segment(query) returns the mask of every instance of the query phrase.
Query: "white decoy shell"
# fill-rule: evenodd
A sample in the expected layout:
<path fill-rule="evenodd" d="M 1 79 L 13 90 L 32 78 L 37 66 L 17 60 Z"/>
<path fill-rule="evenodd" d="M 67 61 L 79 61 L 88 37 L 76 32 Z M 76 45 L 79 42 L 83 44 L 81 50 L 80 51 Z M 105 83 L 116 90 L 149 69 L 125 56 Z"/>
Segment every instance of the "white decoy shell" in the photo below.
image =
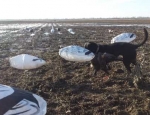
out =
<path fill-rule="evenodd" d="M 63 34 L 60 32 L 58 32 L 58 34 Z"/>
<path fill-rule="evenodd" d="M 70 28 L 69 30 L 68 28 L 68 32 L 72 33 L 70 34 L 75 34 L 75 32 L 72 32 L 74 31 Z"/>
<path fill-rule="evenodd" d="M 14 91 L 10 86 L 0 84 L 0 100 L 12 94 Z"/>
<path fill-rule="evenodd" d="M 72 31 L 72 32 L 69 33 L 74 34 L 76 33 Z"/>
<path fill-rule="evenodd" d="M 46 64 L 47 63 L 43 60 L 37 57 L 30 55 L 26 54 L 22 54 L 20 55 L 19 55 L 9 58 L 10 66 L 18 69 L 34 69 L 42 66 Z"/>
<path fill-rule="evenodd" d="M 49 36 L 50 34 L 51 33 L 45 32 L 44 35 Z"/>
<path fill-rule="evenodd" d="M 120 34 L 115 37 L 111 40 L 111 43 L 120 42 L 129 42 L 133 41 L 136 37 L 136 35 L 132 33 L 123 33 L 121 34 Z"/>
<path fill-rule="evenodd" d="M 94 54 L 87 49 L 84 48 L 79 46 L 78 46 L 73 45 L 69 46 L 59 49 L 59 55 L 63 58 L 69 61 L 72 61 L 83 62 L 92 60 L 95 56 Z M 86 54 L 88 51 L 89 53 L 86 55 Z"/>
<path fill-rule="evenodd" d="M 55 31 L 53 27 L 51 30 L 51 33 L 54 33 Z"/>
<path fill-rule="evenodd" d="M 31 37 L 34 37 L 36 35 L 34 34 L 30 34 Z"/>
<path fill-rule="evenodd" d="M 3 115 L 32 115 L 30 114 L 35 115 L 45 115 L 47 110 L 47 104 L 45 100 L 41 97 L 37 95 L 27 91 L 16 88 L 15 88 L 5 85 L 0 84 L 0 114 Z M 4 106 L 1 105 L 3 104 Z"/>

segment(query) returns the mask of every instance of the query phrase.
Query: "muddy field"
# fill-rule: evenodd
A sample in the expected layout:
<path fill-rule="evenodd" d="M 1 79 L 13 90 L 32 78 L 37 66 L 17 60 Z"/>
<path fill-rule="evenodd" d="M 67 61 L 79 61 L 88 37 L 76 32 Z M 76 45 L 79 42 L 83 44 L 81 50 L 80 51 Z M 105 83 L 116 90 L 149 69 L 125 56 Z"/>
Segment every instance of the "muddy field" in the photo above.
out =
<path fill-rule="evenodd" d="M 135 44 L 140 43 L 144 37 L 143 30 L 143 26 L 91 26 L 87 25 L 83 27 L 84 23 L 80 24 L 76 24 L 72 23 L 67 25 L 67 23 L 58 23 L 54 26 L 55 28 L 59 27 L 62 34 L 51 34 L 47 36 L 44 35 L 43 32 L 49 32 L 51 28 L 50 24 L 33 25 L 35 36 L 31 38 L 31 32 L 24 32 L 22 29 L 25 27 L 16 28 L 6 24 L 7 32 L 3 35 L 1 35 L 0 46 L 0 84 L 3 84 L 19 88 L 30 91 L 39 95 L 43 97 L 47 102 L 47 115 L 150 115 L 150 49 L 150 39 L 141 47 L 137 49 L 137 59 L 141 66 L 141 70 L 143 75 L 135 73 L 127 77 L 126 70 L 121 62 L 112 62 L 111 65 L 112 69 L 109 71 L 110 75 L 106 75 L 103 71 L 99 71 L 96 77 L 92 76 L 92 68 L 90 68 L 90 62 L 78 63 L 80 62 L 70 62 L 63 59 L 58 55 L 59 48 L 70 45 L 78 45 L 83 46 L 85 42 L 89 41 L 93 41 L 102 44 L 110 44 L 111 39 L 115 36 L 124 32 L 134 32 L 137 36 L 136 40 L 131 43 Z M 30 54 L 41 58 L 48 62 L 47 64 L 39 68 L 32 70 L 19 70 L 11 67 L 6 59 L 6 58 L 17 55 L 23 53 Z M 74 35 L 70 34 L 67 30 L 68 28 L 72 28 L 75 33 Z M 139 81 L 135 81 L 136 76 L 141 79 Z M 146 27 L 149 33 L 150 33 L 150 28 Z M 42 26 L 43 30 L 39 31 Z M 113 30 L 113 32 L 109 32 L 109 30 Z M 134 72 L 134 65 L 132 69 Z M 22 26 L 19 23 L 18 26 Z"/>

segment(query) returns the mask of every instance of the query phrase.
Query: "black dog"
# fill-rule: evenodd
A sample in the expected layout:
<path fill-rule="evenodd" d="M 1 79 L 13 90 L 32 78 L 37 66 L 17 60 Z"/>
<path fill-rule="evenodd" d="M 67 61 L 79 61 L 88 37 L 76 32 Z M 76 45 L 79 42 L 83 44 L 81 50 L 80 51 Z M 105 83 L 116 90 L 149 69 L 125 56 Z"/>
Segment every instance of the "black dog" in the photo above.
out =
<path fill-rule="evenodd" d="M 114 61 L 122 61 L 123 59 L 119 57 L 117 57 L 111 54 L 106 53 L 102 53 L 98 52 L 99 53 L 96 53 L 94 58 L 91 60 L 91 64 L 93 65 L 94 69 L 94 74 L 93 75 L 95 76 L 97 72 L 97 71 L 101 69 L 102 70 L 106 73 L 109 74 L 108 71 L 109 69 L 110 71 L 110 66 L 107 64 Z"/>
<path fill-rule="evenodd" d="M 89 50 L 95 54 L 98 52 L 105 53 L 105 52 L 108 53 L 112 54 L 117 57 L 120 55 L 124 56 L 123 57 L 123 62 L 129 74 L 130 72 L 131 74 L 131 70 L 130 65 L 131 63 L 135 65 L 136 65 L 136 49 L 141 46 L 147 41 L 148 37 L 148 33 L 146 29 L 144 27 L 144 32 L 145 36 L 144 40 L 139 44 L 135 44 L 137 45 L 133 44 L 124 42 L 120 42 L 107 45 L 99 45 L 93 42 L 91 42 L 85 43 L 84 47 Z"/>

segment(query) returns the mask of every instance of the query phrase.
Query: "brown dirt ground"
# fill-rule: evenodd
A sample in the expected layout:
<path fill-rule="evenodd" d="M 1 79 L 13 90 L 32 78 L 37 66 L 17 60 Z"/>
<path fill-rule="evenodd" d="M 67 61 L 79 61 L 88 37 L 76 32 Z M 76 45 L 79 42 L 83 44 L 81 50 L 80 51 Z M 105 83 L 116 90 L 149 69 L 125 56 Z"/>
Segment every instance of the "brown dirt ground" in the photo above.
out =
<path fill-rule="evenodd" d="M 47 39 L 37 39 L 33 49 L 30 43 L 26 44 L 26 50 L 20 50 L 18 54 L 21 53 L 27 53 L 29 48 L 32 51 L 28 53 L 31 54 L 36 55 L 47 61 L 51 62 L 37 69 L 31 70 L 18 70 L 10 67 L 8 63 L 1 58 L 0 63 L 1 64 L 0 69 L 1 76 L 0 77 L 0 83 L 30 91 L 39 95 L 43 97 L 47 102 L 47 115 L 112 115 L 150 115 L 150 57 L 150 51 L 149 53 L 150 45 L 150 39 L 141 47 L 137 49 L 137 59 L 140 64 L 141 62 L 141 68 L 143 73 L 143 77 L 140 76 L 142 82 L 138 82 L 136 87 L 133 82 L 136 75 L 131 75 L 130 77 L 126 77 L 126 72 L 124 67 L 121 62 L 115 62 L 111 63 L 112 69 L 110 72 L 109 79 L 104 79 L 108 76 L 102 71 L 99 71 L 96 77 L 91 76 L 92 74 L 92 68 L 90 68 L 90 62 L 78 63 L 80 62 L 70 62 L 63 59 L 58 55 L 59 47 L 61 45 L 74 45 L 72 44 L 83 46 L 86 41 L 93 41 L 102 44 L 110 44 L 111 38 L 123 32 L 132 32 L 137 35 L 137 39 L 133 42 L 134 44 L 138 43 L 142 41 L 144 36 L 143 33 L 143 27 L 114 27 L 116 26 L 108 27 L 89 27 L 84 27 L 78 26 L 74 27 L 70 27 L 77 33 L 74 35 L 69 34 L 63 30 L 63 27 L 61 27 L 63 34 L 51 36 Z M 7 52 L 7 48 L 11 45 L 7 43 L 0 46 L 2 52 L 3 50 L 6 56 L 13 56 L 17 53 Z M 41 48 L 46 50 L 39 52 L 34 51 L 34 48 Z M 115 33 L 109 33 L 107 29 L 112 29 Z M 124 72 L 118 73 L 118 69 L 124 70 Z M 147 29 L 150 34 L 150 29 L 147 28 Z M 2 53 L 0 56 L 3 57 Z"/>

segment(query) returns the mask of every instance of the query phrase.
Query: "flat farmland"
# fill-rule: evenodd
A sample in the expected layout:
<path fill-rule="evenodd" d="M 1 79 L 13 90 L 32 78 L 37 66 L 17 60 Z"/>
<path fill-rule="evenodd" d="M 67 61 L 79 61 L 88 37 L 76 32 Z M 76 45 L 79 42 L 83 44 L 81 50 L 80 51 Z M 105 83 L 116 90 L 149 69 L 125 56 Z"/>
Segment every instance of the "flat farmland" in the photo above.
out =
<path fill-rule="evenodd" d="M 150 115 L 150 42 L 149 38 L 145 44 L 137 49 L 137 59 L 141 66 L 142 75 L 137 74 L 141 79 L 135 82 L 136 74 L 131 75 L 130 77 L 126 77 L 127 73 L 122 62 L 111 62 L 111 69 L 108 76 L 103 71 L 99 71 L 96 76 L 92 76 L 93 71 L 90 66 L 90 62 L 72 62 L 62 59 L 58 54 L 60 47 L 71 45 L 75 45 L 84 46 L 84 42 L 92 41 L 101 44 L 110 44 L 111 39 L 119 34 L 126 32 L 136 33 L 137 38 L 131 43 L 136 44 L 141 43 L 144 38 L 143 28 L 146 28 L 150 34 L 150 19 L 90 19 L 74 20 L 76 19 L 69 20 L 34 20 L 0 21 L 0 74 L 0 84 L 8 85 L 29 91 L 42 96 L 47 102 L 47 115 Z M 41 58 L 48 62 L 47 64 L 39 68 L 31 70 L 19 70 L 11 67 L 7 59 L 9 57 L 18 55 L 23 53 L 33 55 Z M 50 32 L 52 26 L 52 22 L 55 29 L 60 28 L 61 35 L 57 33 L 46 35 L 43 33 Z M 33 28 L 33 32 L 28 32 L 23 29 L 27 27 Z M 66 30 L 70 28 L 75 32 L 75 34 L 71 34 Z M 31 37 L 34 32 L 35 36 Z M 118 71 L 122 69 L 122 73 Z M 109 32 L 110 29 L 114 32 Z M 134 72 L 134 65 L 132 69 Z"/>

